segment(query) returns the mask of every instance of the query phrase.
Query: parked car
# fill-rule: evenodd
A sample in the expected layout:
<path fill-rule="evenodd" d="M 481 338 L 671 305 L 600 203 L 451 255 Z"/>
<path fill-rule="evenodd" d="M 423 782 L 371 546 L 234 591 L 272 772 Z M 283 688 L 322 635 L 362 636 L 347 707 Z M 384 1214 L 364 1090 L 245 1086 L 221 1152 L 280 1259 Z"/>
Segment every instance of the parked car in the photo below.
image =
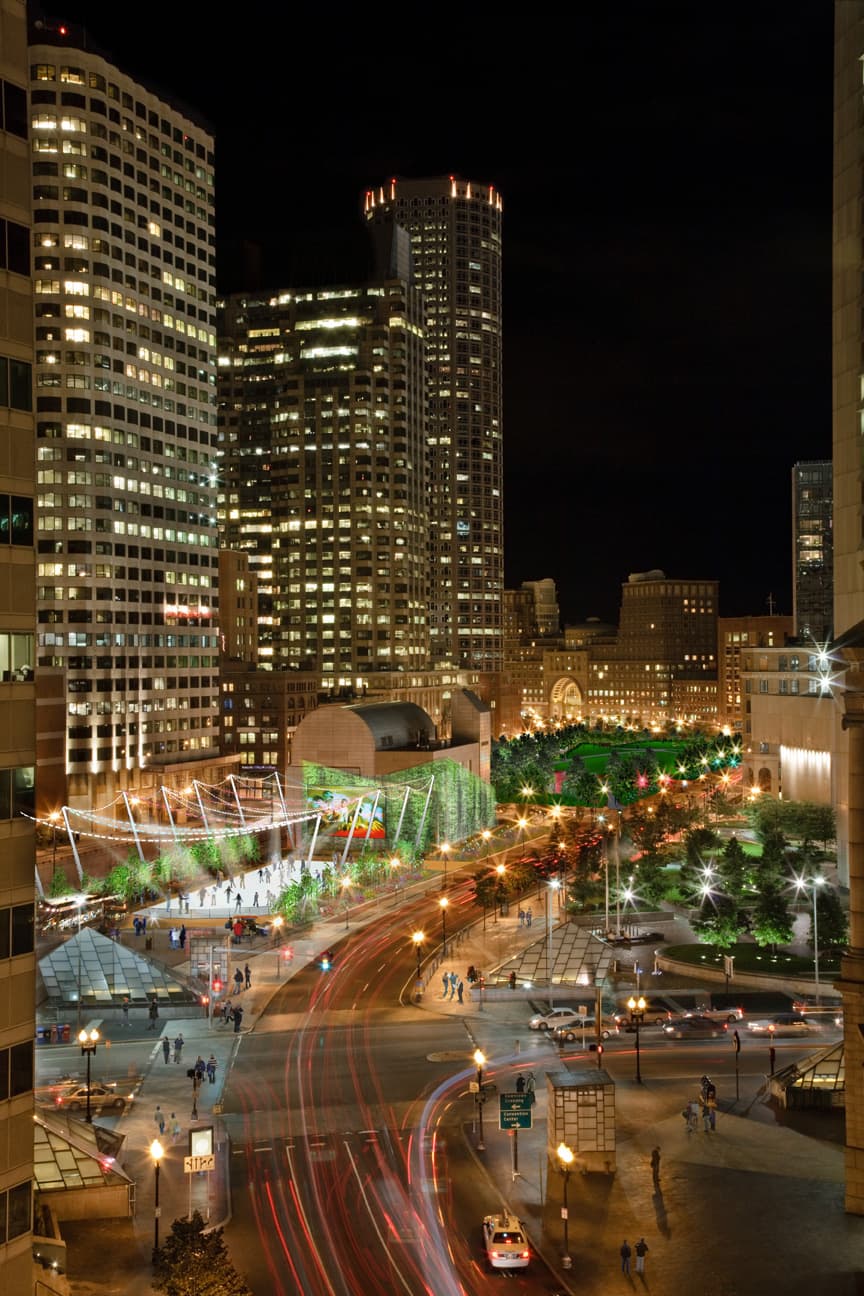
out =
<path fill-rule="evenodd" d="M 515 1215 L 503 1214 L 485 1216 L 482 1227 L 484 1249 L 487 1263 L 491 1269 L 508 1269 L 525 1268 L 529 1263 L 531 1255 L 521 1223 Z"/>
<path fill-rule="evenodd" d="M 775 1037 L 784 1036 L 801 1036 L 818 1032 L 822 1029 L 817 1022 L 812 1019 L 797 1013 L 781 1013 L 772 1017 L 750 1020 L 747 1024 L 747 1030 L 754 1035 L 766 1035 Z"/>
<path fill-rule="evenodd" d="M 686 1017 L 673 1018 L 663 1024 L 662 1030 L 667 1037 L 677 1039 L 717 1038 L 722 1037 L 727 1028 L 726 1022 L 720 1023 L 709 1017 L 695 1014 Z"/>
<path fill-rule="evenodd" d="M 578 1018 L 579 1014 L 574 1008 L 560 1007 L 545 1013 L 536 1014 L 529 1019 L 529 1027 L 533 1030 L 551 1030 L 560 1025 L 566 1024 Z"/>
<path fill-rule="evenodd" d="M 596 1038 L 597 1033 L 596 1024 L 596 1017 L 592 1015 L 577 1016 L 573 1021 L 555 1026 L 550 1033 L 552 1038 L 559 1042 L 563 1041 L 572 1042 L 582 1039 L 583 1034 Z M 603 1018 L 601 1022 L 600 1039 L 607 1040 L 611 1035 L 619 1033 L 619 1027 L 614 1018 Z"/>

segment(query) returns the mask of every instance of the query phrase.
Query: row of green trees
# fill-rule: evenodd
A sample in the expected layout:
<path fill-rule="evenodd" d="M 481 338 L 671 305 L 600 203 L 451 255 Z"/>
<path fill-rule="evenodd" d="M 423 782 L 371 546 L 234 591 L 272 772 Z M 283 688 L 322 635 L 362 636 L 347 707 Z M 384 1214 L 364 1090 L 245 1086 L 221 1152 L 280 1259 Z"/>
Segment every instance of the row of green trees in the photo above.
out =
<path fill-rule="evenodd" d="M 225 876 L 253 868 L 260 860 L 260 844 L 258 838 L 249 833 L 220 839 L 206 838 L 187 846 L 176 844 L 152 861 L 142 861 L 137 853 L 131 851 L 126 859 L 115 864 L 104 877 L 83 876 L 82 889 L 96 895 L 117 897 L 129 903 L 146 901 L 173 890 L 183 890 L 186 884 L 204 877 Z M 49 888 L 51 898 L 59 898 L 74 891 L 64 871 L 55 869 Z"/>

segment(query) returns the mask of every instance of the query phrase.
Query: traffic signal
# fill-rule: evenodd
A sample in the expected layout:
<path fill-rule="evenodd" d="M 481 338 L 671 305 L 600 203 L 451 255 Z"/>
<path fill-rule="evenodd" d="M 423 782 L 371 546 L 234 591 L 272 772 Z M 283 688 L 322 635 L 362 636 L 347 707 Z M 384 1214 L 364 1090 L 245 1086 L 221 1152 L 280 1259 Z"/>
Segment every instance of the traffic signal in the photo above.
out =
<path fill-rule="evenodd" d="M 214 977 L 212 985 L 213 993 L 216 995 L 220 994 L 222 990 L 222 982 L 220 978 Z"/>
<path fill-rule="evenodd" d="M 281 950 L 283 960 L 288 961 L 293 960 L 294 954 L 293 948 L 287 947 Z"/>

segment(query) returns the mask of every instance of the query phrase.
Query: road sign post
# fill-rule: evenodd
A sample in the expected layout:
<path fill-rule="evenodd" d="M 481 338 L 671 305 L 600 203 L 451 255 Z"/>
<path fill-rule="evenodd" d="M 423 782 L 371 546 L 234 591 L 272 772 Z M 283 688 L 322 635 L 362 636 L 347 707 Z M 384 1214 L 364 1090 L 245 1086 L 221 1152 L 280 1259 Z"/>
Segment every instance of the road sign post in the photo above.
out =
<path fill-rule="evenodd" d="M 500 1093 L 499 1098 L 499 1130 L 506 1130 L 533 1129 L 533 1101 L 534 1095 L 530 1093 Z"/>

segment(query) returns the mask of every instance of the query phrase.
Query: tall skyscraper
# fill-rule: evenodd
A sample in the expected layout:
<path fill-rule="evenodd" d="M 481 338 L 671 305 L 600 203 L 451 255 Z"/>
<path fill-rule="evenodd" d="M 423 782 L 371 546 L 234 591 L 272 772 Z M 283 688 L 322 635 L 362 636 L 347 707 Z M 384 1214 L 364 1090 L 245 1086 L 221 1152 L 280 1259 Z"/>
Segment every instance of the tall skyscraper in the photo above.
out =
<path fill-rule="evenodd" d="M 34 1291 L 31 1233 L 33 1185 L 33 1072 L 35 1024 L 34 881 L 34 838 L 32 817 L 34 804 L 35 730 L 34 640 L 35 620 L 33 349 L 33 303 L 31 273 L 31 226 L 26 92 L 27 80 L 27 32 L 24 0 L 0 0 L 0 233 L 0 735 L 0 976 L 4 989 L 0 1004 L 0 1256 L 3 1291 Z"/>
<path fill-rule="evenodd" d="M 81 32 L 52 30 L 41 24 L 31 32 L 30 92 L 35 251 L 38 528 L 38 667 L 64 673 L 67 708 L 65 739 L 66 795 L 71 804 L 96 803 L 124 784 L 135 786 L 137 770 L 215 756 L 217 746 L 218 644 L 216 463 L 214 159 L 211 133 L 192 114 L 124 73 Z"/>
<path fill-rule="evenodd" d="M 419 669 L 428 663 L 427 589 L 428 498 L 424 454 L 426 415 L 423 324 L 419 293 L 404 282 L 390 280 L 254 298 L 235 295 L 223 302 L 220 347 L 224 499 L 222 505 L 226 546 L 246 551 L 258 579 L 259 600 L 267 600 L 259 642 L 259 664 L 320 671 L 322 689 L 356 688 L 358 672 Z"/>
<path fill-rule="evenodd" d="M 796 635 L 823 645 L 831 639 L 833 631 L 833 507 L 832 462 L 824 460 L 795 463 L 792 469 L 793 575 L 793 612 Z"/>
<path fill-rule="evenodd" d="M 365 212 L 368 222 L 394 220 L 410 234 L 413 278 L 424 296 L 429 396 L 428 431 L 430 586 L 429 609 L 430 650 L 433 664 L 453 662 L 483 671 L 499 671 L 502 661 L 503 513 L 501 232 L 502 200 L 496 188 L 451 177 L 392 181 L 365 193 Z"/>

